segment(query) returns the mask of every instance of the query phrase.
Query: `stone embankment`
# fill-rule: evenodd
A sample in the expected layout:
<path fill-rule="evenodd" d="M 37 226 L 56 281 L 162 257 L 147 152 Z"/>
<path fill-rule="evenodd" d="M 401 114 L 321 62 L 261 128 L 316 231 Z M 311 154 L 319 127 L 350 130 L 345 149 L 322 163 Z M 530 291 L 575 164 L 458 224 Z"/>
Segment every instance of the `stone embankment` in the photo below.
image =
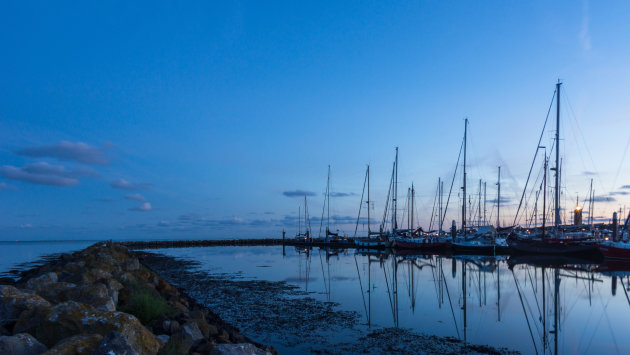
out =
<path fill-rule="evenodd" d="M 126 247 L 116 243 L 98 243 L 86 249 L 70 254 L 62 254 L 57 259 L 37 268 L 23 272 L 21 279 L 16 282 L 6 279 L 1 279 L 0 292 L 0 354 L 92 354 L 96 355 L 115 354 L 273 354 L 277 352 L 271 347 L 263 347 L 240 334 L 238 330 L 221 320 L 218 316 L 189 297 L 142 264 Z"/>

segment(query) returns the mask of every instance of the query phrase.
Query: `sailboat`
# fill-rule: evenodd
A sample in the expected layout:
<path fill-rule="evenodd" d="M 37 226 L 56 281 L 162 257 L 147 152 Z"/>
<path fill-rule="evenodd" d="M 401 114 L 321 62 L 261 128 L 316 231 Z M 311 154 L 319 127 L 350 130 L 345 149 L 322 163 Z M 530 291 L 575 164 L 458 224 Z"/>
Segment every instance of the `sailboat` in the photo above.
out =
<path fill-rule="evenodd" d="M 392 239 L 392 246 L 398 249 L 417 250 L 442 250 L 450 248 L 451 238 L 443 234 L 441 229 L 442 213 L 442 191 L 443 185 L 441 181 L 438 181 L 439 222 L 438 223 L 440 227 L 436 235 L 434 232 L 424 233 L 421 228 L 415 229 L 413 224 L 414 210 L 415 189 L 412 184 L 411 193 L 411 204 L 409 210 L 409 215 L 410 225 L 408 234 L 405 236 L 398 236 Z"/>
<path fill-rule="evenodd" d="M 326 222 L 325 236 L 322 244 L 329 246 L 339 248 L 344 248 L 353 245 L 352 241 L 345 236 L 340 235 L 338 231 L 333 233 L 330 229 L 330 164 L 328 170 L 327 184 L 323 207 L 321 220 L 320 225 L 320 235 L 319 239 L 321 240 L 321 230 L 323 225 L 324 217 L 324 212 L 326 212 Z"/>
<path fill-rule="evenodd" d="M 491 226 L 478 226 L 477 230 L 473 232 L 471 228 L 467 229 L 466 222 L 466 205 L 467 201 L 466 186 L 466 182 L 467 174 L 466 170 L 467 150 L 467 135 L 468 119 L 465 119 L 465 125 L 463 147 L 464 154 L 463 165 L 463 175 L 462 188 L 463 192 L 462 209 L 462 224 L 460 233 L 457 237 L 451 244 L 455 252 L 464 253 L 496 253 L 496 246 L 495 242 L 496 232 L 495 228 Z M 500 167 L 499 169 L 499 200 L 500 198 Z"/>
<path fill-rule="evenodd" d="M 298 232 L 295 238 L 296 242 L 303 243 L 308 243 L 312 242 L 311 231 L 310 221 L 308 212 L 307 198 L 305 194 L 304 199 L 304 231 L 302 234 L 301 225 L 301 219 L 302 215 L 299 207 L 298 210 Z"/>
<path fill-rule="evenodd" d="M 628 241 L 627 234 L 624 238 L 624 234 L 627 230 L 628 223 L 630 219 L 630 212 L 625 220 L 624 226 L 621 230 L 621 235 L 617 238 L 617 215 L 615 211 L 613 218 L 613 236 L 612 240 L 606 240 L 597 244 L 597 247 L 600 253 L 607 259 L 630 260 L 630 243 Z"/>
<path fill-rule="evenodd" d="M 374 238 L 371 230 L 370 207 L 370 166 L 368 165 L 366 169 L 366 173 L 364 181 L 364 185 L 356 224 L 355 228 L 354 239 L 354 243 L 357 247 L 361 248 L 374 249 L 378 249 L 385 248 L 387 244 L 387 240 L 380 235 L 375 236 Z M 367 204 L 367 227 L 368 231 L 366 237 L 357 237 L 357 233 L 360 220 L 361 212 L 363 204 L 364 203 L 363 198 L 366 188 L 367 185 L 367 201 L 364 202 Z"/>
<path fill-rule="evenodd" d="M 556 100 L 556 121 L 555 144 L 555 167 L 550 169 L 555 171 L 554 212 L 554 224 L 552 233 L 546 233 L 544 226 L 544 217 L 545 213 L 543 211 L 543 226 L 541 235 L 534 235 L 528 238 L 514 238 L 508 243 L 514 252 L 521 253 L 548 254 L 592 254 L 595 250 L 595 246 L 591 243 L 584 243 L 583 240 L 576 240 L 566 231 L 561 228 L 560 223 L 560 176 L 561 172 L 560 167 L 560 104 L 561 82 L 557 82 L 555 96 Z"/>

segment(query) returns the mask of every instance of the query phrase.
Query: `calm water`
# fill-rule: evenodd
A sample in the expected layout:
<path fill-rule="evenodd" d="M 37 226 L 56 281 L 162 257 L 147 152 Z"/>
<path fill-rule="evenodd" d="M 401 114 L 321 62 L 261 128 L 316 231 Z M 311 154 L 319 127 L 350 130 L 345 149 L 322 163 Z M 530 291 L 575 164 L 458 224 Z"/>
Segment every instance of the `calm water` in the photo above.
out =
<path fill-rule="evenodd" d="M 37 261 L 42 257 L 47 255 L 59 253 L 67 253 L 82 249 L 97 242 L 98 241 L 20 241 L 16 242 L 12 241 L 0 241 L 0 276 L 12 276 L 7 273 L 12 269 L 17 268 L 22 264 Z"/>
<path fill-rule="evenodd" d="M 630 324 L 630 300 L 627 293 L 630 271 L 610 271 L 630 268 L 625 265 L 599 265 L 577 264 L 571 267 L 555 268 L 512 263 L 508 257 L 440 256 L 397 256 L 389 254 L 371 255 L 357 253 L 353 250 L 334 253 L 316 248 L 308 252 L 294 248 L 270 247 L 213 247 L 203 248 L 161 249 L 159 253 L 200 262 L 202 269 L 212 273 L 238 274 L 244 278 L 287 282 L 297 285 L 318 300 L 339 302 L 341 309 L 360 313 L 366 329 L 382 327 L 403 327 L 430 334 L 455 337 L 473 343 L 504 347 L 527 353 L 589 354 L 630 353 L 630 339 L 627 335 Z"/>

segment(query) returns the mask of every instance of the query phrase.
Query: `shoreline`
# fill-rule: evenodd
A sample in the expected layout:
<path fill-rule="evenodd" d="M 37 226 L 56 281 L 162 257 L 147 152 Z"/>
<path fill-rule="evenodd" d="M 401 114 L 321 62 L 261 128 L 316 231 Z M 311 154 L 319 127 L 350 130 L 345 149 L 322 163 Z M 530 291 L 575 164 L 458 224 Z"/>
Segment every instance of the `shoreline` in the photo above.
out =
<path fill-rule="evenodd" d="M 189 353 L 210 354 L 238 353 L 277 354 L 274 348 L 254 342 L 205 306 L 200 304 L 141 263 L 136 254 L 118 243 L 98 242 L 89 247 L 71 254 L 65 253 L 46 260 L 42 265 L 20 272 L 19 280 L 2 279 L 0 287 L 0 353 L 59 354 L 106 354 L 110 352 L 133 354 L 185 354 Z"/>
<path fill-rule="evenodd" d="M 33 268 L 21 271 L 17 282 L 6 278 L 0 280 L 0 352 L 17 353 L 20 348 L 28 353 L 63 354 L 106 354 L 114 346 L 120 346 L 113 352 L 125 350 L 129 354 L 279 354 L 273 346 L 260 344 L 276 341 L 289 353 L 298 348 L 302 351 L 322 353 L 351 353 L 412 352 L 420 348 L 429 353 L 460 353 L 505 354 L 514 352 L 507 349 L 465 343 L 453 338 L 414 333 L 406 329 L 376 328 L 367 333 L 356 331 L 360 326 L 353 312 L 336 309 L 335 303 L 315 301 L 292 285 L 280 282 L 234 280 L 230 277 L 215 277 L 204 272 L 192 270 L 195 262 L 186 262 L 165 255 L 131 250 L 122 243 L 98 242 L 85 249 L 32 262 Z M 302 327 L 319 327 L 327 325 L 352 332 L 351 340 L 338 349 L 323 340 L 317 348 L 317 338 L 303 349 Z M 262 240 L 241 240 L 237 241 L 205 241 L 215 246 L 254 245 Z M 285 317 L 268 318 L 278 308 L 287 310 Z M 321 311 L 329 318 L 321 321 Z M 238 327 L 245 329 L 245 336 Z M 156 313 L 152 309 L 163 309 Z M 243 294 L 243 298 L 233 296 Z"/>

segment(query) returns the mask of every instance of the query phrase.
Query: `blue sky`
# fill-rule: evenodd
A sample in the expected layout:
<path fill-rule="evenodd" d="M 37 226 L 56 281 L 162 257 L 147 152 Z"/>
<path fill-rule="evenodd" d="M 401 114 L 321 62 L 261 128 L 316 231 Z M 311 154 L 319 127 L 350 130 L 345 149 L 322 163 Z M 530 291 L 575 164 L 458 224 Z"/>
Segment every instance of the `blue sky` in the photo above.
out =
<path fill-rule="evenodd" d="M 607 217 L 627 203 L 625 185 L 630 185 L 630 158 L 626 159 L 630 114 L 630 46 L 630 4 L 626 2 L 463 2 L 406 2 L 390 6 L 379 2 L 225 2 L 210 3 L 120 2 L 91 3 L 7 2 L 0 5 L 0 176 L 0 240 L 103 238 L 125 239 L 278 236 L 283 228 L 295 233 L 295 217 L 302 198 L 285 196 L 296 190 L 312 192 L 309 203 L 311 216 L 320 218 L 328 164 L 332 165 L 332 191 L 346 196 L 331 198 L 331 213 L 344 223 L 356 218 L 366 164 L 371 164 L 374 215 L 381 217 L 396 145 L 400 147 L 399 191 L 404 195 L 412 181 L 417 189 L 417 218 L 427 229 L 438 177 L 451 180 L 460 146 L 465 116 L 470 119 L 469 191 L 476 194 L 479 178 L 487 180 L 488 198 L 496 198 L 496 169 L 502 165 L 505 224 L 513 216 L 557 80 L 563 80 L 563 193 L 568 207 L 588 194 L 591 176 L 598 201 L 594 215 Z M 351 234 L 353 226 L 339 222 L 335 227 Z M 551 147 L 552 132 L 549 128 L 542 143 Z M 446 219 L 460 219 L 454 207 Z"/>

